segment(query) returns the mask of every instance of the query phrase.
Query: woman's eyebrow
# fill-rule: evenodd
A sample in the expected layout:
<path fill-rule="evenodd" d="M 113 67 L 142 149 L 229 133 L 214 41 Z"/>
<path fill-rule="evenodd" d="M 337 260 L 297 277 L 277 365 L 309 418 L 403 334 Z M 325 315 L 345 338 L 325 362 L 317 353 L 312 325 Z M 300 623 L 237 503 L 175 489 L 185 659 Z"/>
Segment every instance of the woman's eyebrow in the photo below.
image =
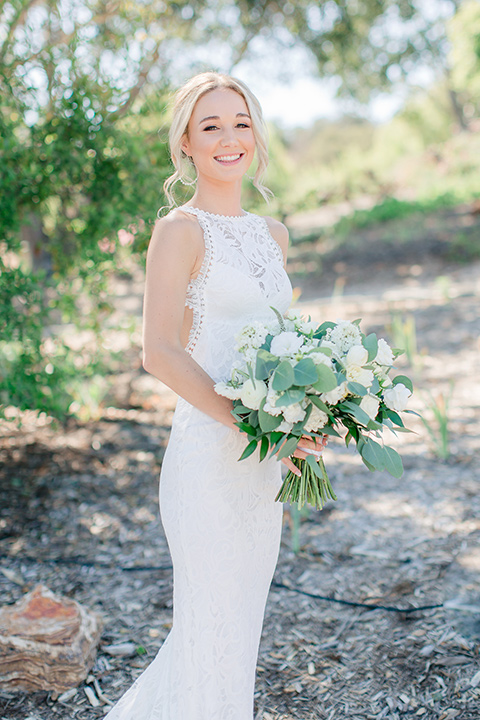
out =
<path fill-rule="evenodd" d="M 200 124 L 206 121 L 213 120 L 220 120 L 219 116 L 207 116 L 199 121 L 199 125 Z M 247 113 L 240 112 L 235 116 L 238 117 L 240 116 L 250 118 L 250 115 Z"/>

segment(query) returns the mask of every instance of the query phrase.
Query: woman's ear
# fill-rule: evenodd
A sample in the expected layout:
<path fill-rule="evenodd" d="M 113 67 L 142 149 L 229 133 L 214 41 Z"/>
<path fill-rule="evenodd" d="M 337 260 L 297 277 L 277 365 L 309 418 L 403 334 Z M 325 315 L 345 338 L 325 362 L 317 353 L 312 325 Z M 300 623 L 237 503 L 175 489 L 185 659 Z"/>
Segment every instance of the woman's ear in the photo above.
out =
<path fill-rule="evenodd" d="M 191 156 L 190 145 L 190 144 L 186 135 L 184 135 L 181 142 L 181 149 L 185 155 L 190 156 Z"/>

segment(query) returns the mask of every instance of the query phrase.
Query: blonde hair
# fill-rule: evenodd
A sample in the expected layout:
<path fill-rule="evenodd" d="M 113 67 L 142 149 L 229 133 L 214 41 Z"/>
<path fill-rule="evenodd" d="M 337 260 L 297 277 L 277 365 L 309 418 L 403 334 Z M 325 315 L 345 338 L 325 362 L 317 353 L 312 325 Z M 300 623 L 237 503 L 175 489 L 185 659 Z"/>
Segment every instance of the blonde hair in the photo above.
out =
<path fill-rule="evenodd" d="M 171 158 L 176 171 L 164 182 L 163 188 L 170 208 L 175 205 L 175 199 L 172 192 L 173 186 L 179 181 L 185 184 L 193 185 L 196 179 L 191 179 L 189 172 L 192 167 L 192 161 L 181 148 L 182 140 L 188 133 L 188 125 L 197 101 L 204 95 L 211 91 L 218 89 L 230 89 L 236 92 L 244 99 L 250 115 L 257 154 L 257 167 L 253 180 L 253 184 L 267 201 L 273 194 L 261 181 L 268 164 L 267 131 L 259 101 L 250 90 L 242 81 L 227 75 L 214 72 L 204 72 L 194 76 L 179 89 L 174 97 L 173 116 L 169 133 L 169 141 Z"/>

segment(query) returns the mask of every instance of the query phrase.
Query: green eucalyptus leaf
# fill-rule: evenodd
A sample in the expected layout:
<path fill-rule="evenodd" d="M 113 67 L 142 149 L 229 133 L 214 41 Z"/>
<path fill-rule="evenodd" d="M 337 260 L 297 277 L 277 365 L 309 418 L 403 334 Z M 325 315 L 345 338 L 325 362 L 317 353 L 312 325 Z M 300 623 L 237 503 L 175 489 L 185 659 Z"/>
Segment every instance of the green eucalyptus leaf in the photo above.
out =
<path fill-rule="evenodd" d="M 348 382 L 347 385 L 349 392 L 355 395 L 361 396 L 365 396 L 368 392 L 367 388 L 361 384 L 356 382 Z"/>
<path fill-rule="evenodd" d="M 304 386 L 310 385 L 316 382 L 318 378 L 317 367 L 311 358 L 306 357 L 300 360 L 294 367 L 294 379 L 295 385 Z"/>
<path fill-rule="evenodd" d="M 371 464 L 362 456 L 362 460 L 365 465 L 369 470 L 369 471 L 373 471 L 377 470 L 377 468 Z"/>
<path fill-rule="evenodd" d="M 273 375 L 271 386 L 277 393 L 288 389 L 294 384 L 295 380 L 294 371 L 291 365 L 287 360 L 282 360 L 277 367 Z"/>
<path fill-rule="evenodd" d="M 277 400 L 276 405 L 277 407 L 284 406 L 288 406 L 300 402 L 304 399 L 306 394 L 304 389 L 300 388 L 294 388 L 287 390 L 281 394 Z"/>
<path fill-rule="evenodd" d="M 264 349 L 260 349 L 257 353 L 255 373 L 256 379 L 264 380 L 268 378 L 273 370 L 277 367 L 279 360 L 275 355 Z"/>
<path fill-rule="evenodd" d="M 320 325 L 315 331 L 314 336 L 316 338 L 320 337 L 324 335 L 328 329 L 332 329 L 335 327 L 335 323 L 334 323 L 330 321 L 326 321 Z"/>
<path fill-rule="evenodd" d="M 360 408 L 360 406 L 352 401 L 345 400 L 341 403 L 341 407 L 345 409 L 354 416 L 357 421 L 366 427 L 370 423 L 370 418 L 365 411 Z"/>
<path fill-rule="evenodd" d="M 385 459 L 385 468 L 390 474 L 396 478 L 400 478 L 403 473 L 403 465 L 402 460 L 399 454 L 391 447 L 386 446 L 383 448 Z"/>
<path fill-rule="evenodd" d="M 318 380 L 314 383 L 312 383 L 312 387 L 319 392 L 328 392 L 332 390 L 337 387 L 338 383 L 334 372 L 329 368 L 325 365 L 317 365 L 316 368 Z"/>
<path fill-rule="evenodd" d="M 325 434 L 334 437 L 341 437 L 339 433 L 331 426 L 327 425 L 322 428 L 321 428 L 320 432 L 321 434 Z"/>
<path fill-rule="evenodd" d="M 393 385 L 402 384 L 406 386 L 412 393 L 413 391 L 413 384 L 411 380 L 407 376 L 403 375 L 399 375 L 392 379 L 392 383 Z"/>
<path fill-rule="evenodd" d="M 375 333 L 372 333 L 362 339 L 362 343 L 364 347 L 368 352 L 368 362 L 374 360 L 378 352 L 378 342 L 377 337 Z"/>
<path fill-rule="evenodd" d="M 381 445 L 370 438 L 369 437 L 361 448 L 361 457 L 376 470 L 385 470 L 386 458 L 383 447 Z"/>
<path fill-rule="evenodd" d="M 380 391 L 380 385 L 378 380 L 375 376 L 369 390 L 369 393 L 373 395 L 377 395 Z"/>
<path fill-rule="evenodd" d="M 261 408 L 260 408 L 258 412 L 258 420 L 260 427 L 263 432 L 270 432 L 276 429 L 280 424 L 282 420 L 282 416 L 273 416 L 267 413 Z"/>
<path fill-rule="evenodd" d="M 321 410 L 331 417 L 333 417 L 333 414 L 329 406 L 326 405 L 318 396 L 314 395 L 308 395 L 308 399 Z"/>
<path fill-rule="evenodd" d="M 392 422 L 399 426 L 403 428 L 404 424 L 401 418 L 396 411 L 389 409 L 385 409 L 384 413 Z"/>

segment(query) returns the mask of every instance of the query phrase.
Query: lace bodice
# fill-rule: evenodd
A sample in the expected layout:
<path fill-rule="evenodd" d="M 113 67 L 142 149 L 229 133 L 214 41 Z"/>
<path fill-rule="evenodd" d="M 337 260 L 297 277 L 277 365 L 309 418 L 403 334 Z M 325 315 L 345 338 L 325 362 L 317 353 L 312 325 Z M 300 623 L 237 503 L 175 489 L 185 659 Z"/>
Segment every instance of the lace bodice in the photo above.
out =
<path fill-rule="evenodd" d="M 253 320 L 271 320 L 273 316 L 272 306 L 284 313 L 291 302 L 292 287 L 284 268 L 282 251 L 270 232 L 267 222 L 263 217 L 250 213 L 239 216 L 226 216 L 213 214 L 196 208 L 185 206 L 181 209 L 196 216 L 204 234 L 205 254 L 199 275 L 188 286 L 186 304 L 193 309 L 193 322 L 186 348 L 215 380 L 225 379 L 229 374 L 231 366 L 236 357 L 233 339 L 235 335 L 244 325 Z"/>

